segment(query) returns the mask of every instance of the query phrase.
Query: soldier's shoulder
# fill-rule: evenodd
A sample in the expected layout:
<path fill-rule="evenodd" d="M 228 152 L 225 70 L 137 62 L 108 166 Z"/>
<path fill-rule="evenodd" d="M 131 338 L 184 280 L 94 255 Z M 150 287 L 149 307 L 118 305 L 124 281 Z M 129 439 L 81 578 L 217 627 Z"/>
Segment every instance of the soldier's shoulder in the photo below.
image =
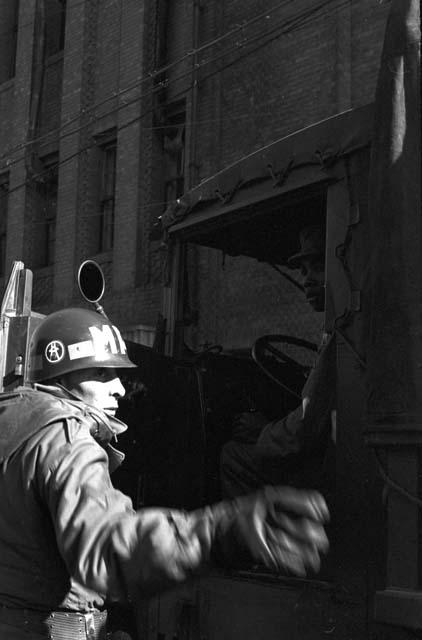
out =
<path fill-rule="evenodd" d="M 0 393 L 0 461 L 8 457 L 24 443 L 35 437 L 41 437 L 46 431 L 45 427 L 51 427 L 55 422 L 61 430 L 66 420 L 73 418 L 81 420 L 81 410 L 64 400 L 44 391 L 29 387 L 19 387 L 10 392 Z"/>
<path fill-rule="evenodd" d="M 11 409 L 15 408 L 20 411 L 25 404 L 25 409 L 29 408 L 33 410 L 52 412 L 60 412 L 75 414 L 79 413 L 78 408 L 64 398 L 53 395 L 43 390 L 29 386 L 21 386 L 9 391 L 0 393 L 0 412 L 7 407 Z"/>

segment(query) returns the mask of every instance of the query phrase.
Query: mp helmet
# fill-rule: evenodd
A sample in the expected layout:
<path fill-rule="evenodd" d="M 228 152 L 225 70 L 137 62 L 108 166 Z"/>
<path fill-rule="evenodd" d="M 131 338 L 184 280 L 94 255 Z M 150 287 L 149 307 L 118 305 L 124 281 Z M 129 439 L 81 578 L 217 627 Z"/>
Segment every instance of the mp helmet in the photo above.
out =
<path fill-rule="evenodd" d="M 106 317 L 97 312 L 81 308 L 68 308 L 54 312 L 44 318 L 34 331 L 30 341 L 29 350 L 28 377 L 29 382 L 42 382 L 78 370 L 94 367 L 119 368 L 128 368 L 136 366 L 128 357 L 125 343 L 118 328 L 111 323 Z"/>

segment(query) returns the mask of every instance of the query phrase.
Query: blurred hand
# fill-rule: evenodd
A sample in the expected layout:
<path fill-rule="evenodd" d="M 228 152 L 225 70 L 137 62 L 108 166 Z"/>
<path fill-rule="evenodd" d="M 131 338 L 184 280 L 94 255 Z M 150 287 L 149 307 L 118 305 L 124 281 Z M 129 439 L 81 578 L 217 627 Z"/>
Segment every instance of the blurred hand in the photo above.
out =
<path fill-rule="evenodd" d="M 138 593 L 150 596 L 163 591 L 206 569 L 213 562 L 227 567 L 238 568 L 258 562 L 273 571 L 303 576 L 309 571 L 318 571 L 320 567 L 320 556 L 328 550 L 328 541 L 324 528 L 329 516 L 326 504 L 322 496 L 317 492 L 284 487 L 269 486 L 256 493 L 220 503 L 189 513 L 175 510 L 157 509 L 147 509 L 137 512 L 133 523 L 137 528 L 137 544 L 132 554 L 126 559 L 125 568 L 128 584 L 135 584 Z"/>
<path fill-rule="evenodd" d="M 289 487 L 275 487 L 269 486 L 255 495 L 238 498 L 229 529 L 223 526 L 220 530 L 221 545 L 229 559 L 237 557 L 241 560 L 249 559 L 258 562 L 275 571 L 289 573 L 304 577 L 309 570 L 318 571 L 320 567 L 320 556 L 328 551 L 329 544 L 323 525 L 329 520 L 329 513 L 324 498 L 316 491 L 299 490 Z"/>

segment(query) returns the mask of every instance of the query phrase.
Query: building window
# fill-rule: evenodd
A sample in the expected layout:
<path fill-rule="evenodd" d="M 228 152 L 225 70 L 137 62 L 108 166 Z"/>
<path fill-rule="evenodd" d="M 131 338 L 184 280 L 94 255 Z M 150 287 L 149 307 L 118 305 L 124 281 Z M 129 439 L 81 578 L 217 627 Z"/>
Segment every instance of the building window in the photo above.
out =
<path fill-rule="evenodd" d="M 37 240 L 37 250 L 34 256 L 34 266 L 39 267 L 48 266 L 54 264 L 55 252 L 56 226 L 57 209 L 58 187 L 58 158 L 57 154 L 53 154 L 42 160 L 43 169 L 41 177 L 37 181 L 36 192 L 37 190 L 37 216 L 35 222 L 38 228 L 34 236 Z"/>
<path fill-rule="evenodd" d="M 6 266 L 6 253 L 7 231 L 8 201 L 9 179 L 8 174 L 0 175 L 0 277 L 5 276 Z"/>
<path fill-rule="evenodd" d="M 0 5 L 0 23 L 1 27 L 0 50 L 0 83 L 4 82 L 14 77 L 15 73 L 18 29 L 19 1 L 15 0 L 1 0 Z"/>
<path fill-rule="evenodd" d="M 45 9 L 45 53 L 46 57 L 56 54 L 64 49 L 66 17 L 66 0 L 46 0 Z"/>
<path fill-rule="evenodd" d="M 114 234 L 115 201 L 116 179 L 116 155 L 117 147 L 116 140 L 114 139 L 100 146 L 100 182 L 99 205 L 99 237 L 98 250 L 101 252 L 111 250 L 113 246 Z"/>
<path fill-rule="evenodd" d="M 164 177 L 165 201 L 166 205 L 175 200 L 183 194 L 185 183 L 184 169 L 185 159 L 185 123 L 186 119 L 185 104 L 184 100 L 167 106 L 165 110 L 165 125 L 163 131 L 163 148 L 165 165 L 164 172 Z"/>

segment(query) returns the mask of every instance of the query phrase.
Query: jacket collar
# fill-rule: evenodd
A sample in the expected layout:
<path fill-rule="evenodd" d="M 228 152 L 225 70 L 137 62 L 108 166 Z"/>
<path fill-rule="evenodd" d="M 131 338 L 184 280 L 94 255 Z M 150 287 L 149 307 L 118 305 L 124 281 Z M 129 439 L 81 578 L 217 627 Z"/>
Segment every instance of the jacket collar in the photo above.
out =
<path fill-rule="evenodd" d="M 81 411 L 85 417 L 91 420 L 92 424 L 90 431 L 92 436 L 106 451 L 108 455 L 110 472 L 114 471 L 123 462 L 125 455 L 120 451 L 110 444 L 112 440 L 117 441 L 117 436 L 127 430 L 127 425 L 114 416 L 110 416 L 100 409 L 88 404 L 76 394 L 67 390 L 66 388 L 59 384 L 50 385 L 35 383 L 34 388 L 64 400 Z"/>

